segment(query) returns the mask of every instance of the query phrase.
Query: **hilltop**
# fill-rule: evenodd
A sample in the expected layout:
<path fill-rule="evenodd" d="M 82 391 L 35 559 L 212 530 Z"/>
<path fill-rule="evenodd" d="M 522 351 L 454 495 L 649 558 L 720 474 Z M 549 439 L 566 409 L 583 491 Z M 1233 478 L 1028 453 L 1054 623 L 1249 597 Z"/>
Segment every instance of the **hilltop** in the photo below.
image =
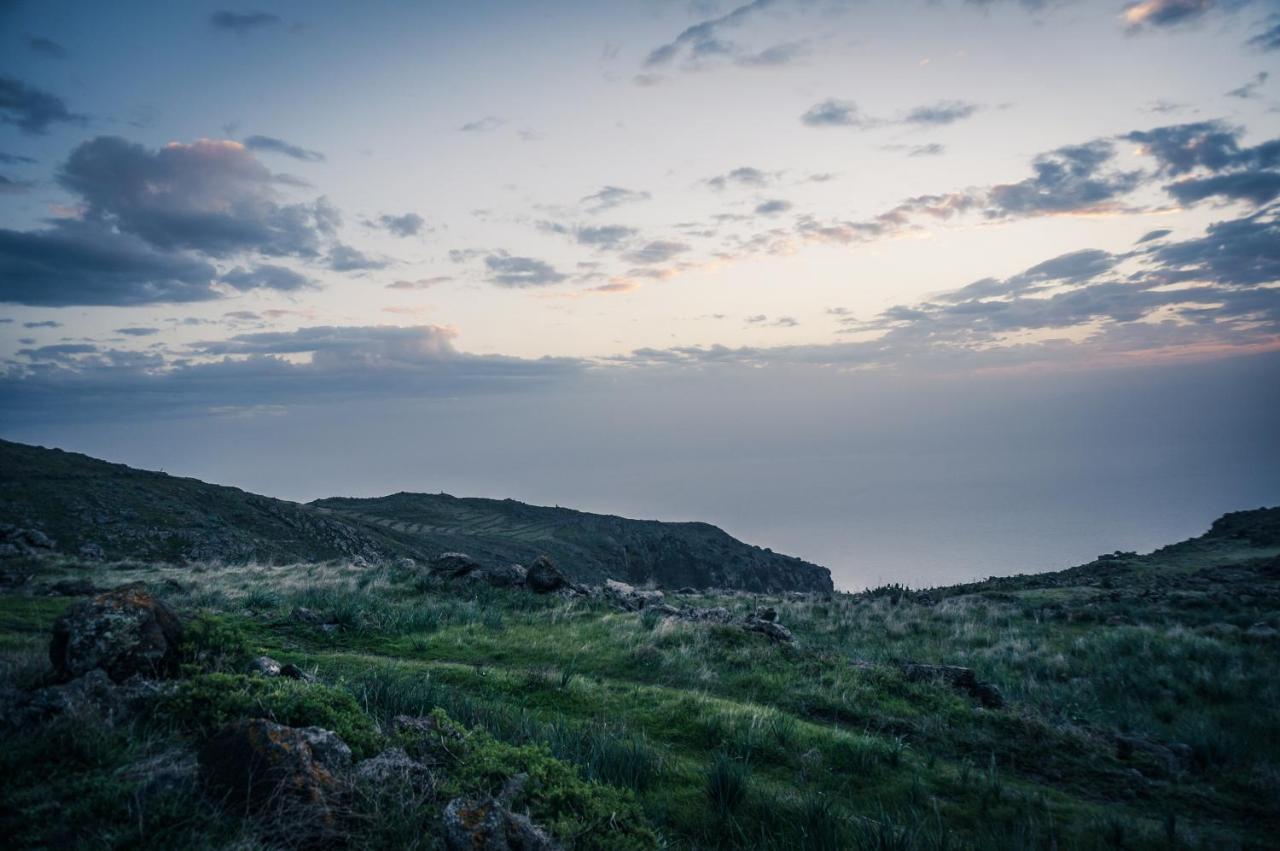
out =
<path fill-rule="evenodd" d="M 443 495 L 401 493 L 376 499 L 330 498 L 304 505 L 227 487 L 101 461 L 81 454 L 0 441 L 0 522 L 44 533 L 61 553 L 108 561 L 123 559 L 163 562 L 288 563 L 359 557 L 372 563 L 408 558 L 423 562 L 447 551 L 462 551 L 486 563 L 531 563 L 540 553 L 550 555 L 573 581 L 597 584 L 609 578 L 670 589 L 719 587 L 758 591 L 830 591 L 833 585 L 827 568 L 744 543 L 710 524 L 646 521 L 524 504 L 513 500 L 466 499 Z"/>

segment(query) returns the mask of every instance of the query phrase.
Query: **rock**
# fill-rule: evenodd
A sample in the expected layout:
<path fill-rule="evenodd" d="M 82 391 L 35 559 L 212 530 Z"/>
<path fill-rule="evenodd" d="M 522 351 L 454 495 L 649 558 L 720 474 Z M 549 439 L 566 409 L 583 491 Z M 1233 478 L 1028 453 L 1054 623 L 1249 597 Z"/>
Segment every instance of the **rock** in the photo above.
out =
<path fill-rule="evenodd" d="M 978 681 L 975 670 L 960 666 L 907 663 L 901 666 L 908 680 L 915 681 L 935 681 L 942 682 L 957 690 L 965 692 L 988 708 L 998 708 L 1004 704 L 1003 695 L 995 684 Z"/>
<path fill-rule="evenodd" d="M 356 777 L 360 780 L 376 786 L 384 786 L 394 783 L 408 784 L 419 789 L 430 788 L 435 782 L 428 767 L 421 762 L 412 758 L 401 747 L 386 750 L 376 756 L 358 763 L 355 769 Z"/>
<path fill-rule="evenodd" d="M 21 528 L 4 523 L 0 528 L 0 555 L 6 556 L 25 555 L 37 555 L 55 548 L 55 542 L 40 530 Z"/>
<path fill-rule="evenodd" d="M 312 674 L 302 669 L 294 663 L 288 663 L 280 667 L 279 675 L 286 678 L 305 681 L 306 682 L 315 682 L 317 678 Z"/>
<path fill-rule="evenodd" d="M 697 590 L 691 587 L 684 587 L 679 589 L 674 593 L 681 595 L 693 595 L 698 593 Z"/>
<path fill-rule="evenodd" d="M 428 564 L 429 569 L 435 574 L 450 579 L 461 578 L 477 570 L 482 566 L 474 559 L 465 553 L 453 552 L 447 552 L 434 557 Z"/>
<path fill-rule="evenodd" d="M 322 615 L 314 610 L 304 607 L 295 607 L 291 612 L 290 616 L 292 620 L 313 625 L 318 625 L 323 623 L 324 619 Z"/>
<path fill-rule="evenodd" d="M 95 669 L 67 683 L 42 688 L 30 693 L 16 693 L 12 704 L 6 707 L 6 720 L 16 726 L 48 719 L 61 714 L 79 715 L 92 714 L 111 725 L 130 719 L 146 708 L 149 703 L 166 692 L 168 686 L 136 676 L 122 683 L 113 682 L 105 670 Z"/>
<path fill-rule="evenodd" d="M 754 615 L 754 619 L 761 621 L 773 623 L 777 623 L 777 612 L 775 608 L 771 607 L 758 607 Z"/>
<path fill-rule="evenodd" d="M 81 558 L 90 561 L 102 561 L 105 557 L 105 553 L 103 549 L 99 544 L 92 542 L 86 542 L 80 546 L 78 553 Z"/>
<path fill-rule="evenodd" d="M 281 664 L 270 657 L 266 656 L 259 656 L 252 660 L 246 667 L 246 673 L 251 674 L 256 674 L 268 677 L 278 677 L 281 673 Z"/>
<path fill-rule="evenodd" d="M 629 584 L 610 579 L 606 581 L 602 589 L 605 596 L 624 609 L 630 611 L 637 611 L 646 607 L 663 603 L 665 595 L 660 591 L 639 590 Z"/>
<path fill-rule="evenodd" d="M 469 576 L 480 580 L 494 587 L 517 587 L 522 585 L 526 582 L 527 570 L 519 564 L 507 564 L 481 568 L 473 572 Z"/>
<path fill-rule="evenodd" d="M 339 785 L 334 775 L 316 756 L 306 734 L 299 730 L 264 719 L 246 719 L 227 725 L 200 749 L 198 756 L 202 780 L 208 792 L 225 803 L 230 809 L 258 813 L 274 809 L 303 810 L 316 814 L 322 823 L 330 822 L 329 802 Z"/>
<path fill-rule="evenodd" d="M 794 637 L 789 629 L 773 620 L 763 619 L 755 615 L 750 615 L 742 626 L 745 630 L 762 634 L 776 642 L 787 643 L 794 641 Z"/>
<path fill-rule="evenodd" d="M 352 766 L 352 753 L 349 747 L 335 732 L 319 727 L 297 728 L 297 732 L 307 741 L 311 748 L 313 758 L 336 776 Z"/>
<path fill-rule="evenodd" d="M 411 571 L 417 569 L 417 563 L 413 558 L 405 557 L 400 557 L 394 563 L 394 567 L 400 570 L 406 570 Z"/>
<path fill-rule="evenodd" d="M 350 565 L 352 568 L 363 569 L 367 568 L 371 566 L 369 561 L 361 555 L 355 555 L 351 558 Z"/>
<path fill-rule="evenodd" d="M 141 585 L 128 585 L 75 604 L 55 622 L 50 649 L 50 657 L 56 671 L 64 678 L 74 678 L 97 668 L 104 670 L 117 683 L 137 674 L 153 677 L 166 676 L 176 671 L 183 631 L 177 616 L 162 602 L 153 598 Z"/>
<path fill-rule="evenodd" d="M 561 847 L 526 816 L 514 813 L 495 798 L 489 797 L 479 800 L 457 798 L 449 802 L 444 812 L 443 825 L 445 846 L 448 851 L 557 851 Z"/>
<path fill-rule="evenodd" d="M 680 615 L 681 619 L 697 622 L 729 623 L 733 618 L 733 614 L 725 607 L 696 608 L 681 609 Z"/>
<path fill-rule="evenodd" d="M 530 589 L 538 593 L 549 593 L 568 586 L 567 580 L 547 555 L 539 555 L 527 571 L 526 584 Z"/>

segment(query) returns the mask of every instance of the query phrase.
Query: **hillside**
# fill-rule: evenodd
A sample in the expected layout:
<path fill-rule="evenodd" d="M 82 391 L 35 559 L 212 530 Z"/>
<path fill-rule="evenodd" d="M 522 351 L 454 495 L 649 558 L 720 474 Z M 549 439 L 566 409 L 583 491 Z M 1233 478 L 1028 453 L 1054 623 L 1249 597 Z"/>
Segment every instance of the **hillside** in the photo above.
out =
<path fill-rule="evenodd" d="M 423 552 L 463 551 L 482 561 L 527 563 L 543 552 L 560 564 L 572 567 L 576 580 L 597 584 L 609 578 L 668 588 L 734 588 L 751 591 L 831 591 L 832 583 L 826 568 L 742 543 L 711 524 L 632 520 L 560 508 L 533 506 L 512 500 L 466 499 L 443 495 L 401 493 L 376 499 L 323 499 L 309 505 L 348 523 L 374 527 L 403 546 Z"/>
<path fill-rule="evenodd" d="M 461 499 L 445 495 L 399 494 L 377 499 L 325 499 L 304 506 L 235 489 L 101 461 L 83 455 L 0 441 L 0 523 L 39 530 L 53 540 L 58 552 L 109 560 L 258 562 L 262 563 L 315 562 L 358 556 L 376 562 L 408 557 L 422 562 L 447 551 L 463 551 L 486 563 L 528 563 L 545 552 L 575 581 L 598 584 L 608 578 L 668 588 L 718 587 L 760 591 L 828 591 L 833 584 L 826 568 L 743 543 L 708 524 L 641 521 L 556 508 L 532 506 L 510 500 Z"/>
<path fill-rule="evenodd" d="M 93 847 L 288 849 L 307 845 L 318 825 L 329 848 L 461 848 L 447 834 L 456 801 L 503 800 L 552 834 L 558 844 L 510 845 L 538 849 L 954 849 L 1257 849 L 1273 847 L 1280 820 L 1280 508 L 1228 514 L 1203 536 L 1144 555 L 1118 552 L 1066 571 L 925 590 L 884 587 L 857 594 L 669 594 L 632 612 L 607 595 L 547 594 L 439 579 L 402 565 L 213 565 L 181 574 L 163 565 L 118 565 L 106 574 L 56 554 L 25 561 L 0 595 L 0 830 L 14 848 L 75 846 L 75 836 L 93 836 Z M 61 684 L 49 668 L 49 631 L 87 579 L 101 586 L 137 583 L 166 599 L 188 624 L 179 676 L 164 686 Z M 341 799 L 306 817 L 222 807 L 204 769 L 214 734 L 245 717 L 337 731 L 355 755 Z M 744 628 L 762 607 L 772 607 L 795 641 Z M 259 653 L 292 665 L 294 679 L 241 671 Z M 400 496 L 422 519 L 427 504 Z"/>

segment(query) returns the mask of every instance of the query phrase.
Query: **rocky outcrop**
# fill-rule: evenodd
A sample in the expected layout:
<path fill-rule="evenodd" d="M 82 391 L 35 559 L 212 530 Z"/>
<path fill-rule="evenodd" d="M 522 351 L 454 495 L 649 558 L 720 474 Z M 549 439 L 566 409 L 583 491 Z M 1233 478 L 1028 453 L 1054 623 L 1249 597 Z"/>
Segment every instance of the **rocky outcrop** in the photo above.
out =
<path fill-rule="evenodd" d="M 538 556 L 528 568 L 525 581 L 528 588 L 538 593 L 550 593 L 566 587 L 570 584 L 564 574 L 558 569 L 549 556 L 544 554 Z"/>
<path fill-rule="evenodd" d="M 790 630 L 778 622 L 776 609 L 769 607 L 759 607 L 755 612 L 747 617 L 743 625 L 746 630 L 762 634 L 776 642 L 789 643 L 793 641 L 794 637 Z"/>
<path fill-rule="evenodd" d="M 458 798 L 449 802 L 443 814 L 443 827 L 445 846 L 449 851 L 558 851 L 562 847 L 525 815 L 513 812 L 499 799 L 489 797 L 477 800 Z"/>
<path fill-rule="evenodd" d="M 377 787 L 383 787 L 396 784 L 407 784 L 416 789 L 423 790 L 430 789 L 434 783 L 434 779 L 429 768 L 421 762 L 409 756 L 404 749 L 397 747 L 388 749 L 373 757 L 359 762 L 355 768 L 355 775 L 358 780 Z"/>
<path fill-rule="evenodd" d="M 331 805 L 340 788 L 335 772 L 325 761 L 337 758 L 340 751 L 332 742 L 325 743 L 324 731 L 304 731 L 263 719 L 246 719 L 227 725 L 207 742 L 198 753 L 201 777 L 207 791 L 230 809 L 243 812 L 277 814 L 282 811 L 306 816 L 298 822 L 327 826 L 332 820 Z M 321 741 L 317 752 L 313 740 Z M 345 758 L 349 764 L 350 753 L 347 749 Z"/>
<path fill-rule="evenodd" d="M 991 683 L 980 681 L 973 669 L 959 666 L 912 663 L 905 663 L 901 667 L 908 680 L 919 682 L 940 682 L 958 691 L 964 692 L 988 708 L 998 708 L 1004 704 L 1003 696 L 998 687 Z"/>
<path fill-rule="evenodd" d="M 56 545 L 50 537 L 38 529 L 22 528 L 9 524 L 0 524 L 0 556 L 37 555 L 52 551 Z"/>
<path fill-rule="evenodd" d="M 162 602 L 156 599 L 140 585 L 131 585 L 103 593 L 75 604 L 55 622 L 49 656 L 57 673 L 66 679 L 77 677 L 96 669 L 104 670 L 113 681 L 120 682 L 133 676 L 164 677 L 176 671 L 183 630 L 177 616 Z"/>
<path fill-rule="evenodd" d="M 664 595 L 662 591 L 637 589 L 629 584 L 611 579 L 606 581 L 602 589 L 604 596 L 626 611 L 636 611 L 646 608 L 651 608 L 664 603 Z"/>

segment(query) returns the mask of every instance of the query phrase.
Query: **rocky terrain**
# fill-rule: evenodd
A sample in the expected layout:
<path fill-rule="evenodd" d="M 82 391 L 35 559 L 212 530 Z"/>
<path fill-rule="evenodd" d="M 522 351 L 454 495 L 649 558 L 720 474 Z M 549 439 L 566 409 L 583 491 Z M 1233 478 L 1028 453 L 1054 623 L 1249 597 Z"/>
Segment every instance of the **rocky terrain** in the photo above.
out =
<path fill-rule="evenodd" d="M 572 580 L 599 584 L 609 577 L 664 588 L 735 588 L 754 591 L 830 591 L 833 583 L 826 568 L 743 543 L 709 524 L 644 521 L 525 504 L 509 500 L 460 499 L 453 496 L 403 493 L 377 499 L 325 499 L 306 505 L 251 494 L 240 490 L 100 461 L 81 455 L 0 440 L 0 552 L 50 551 L 94 561 L 128 559 L 162 562 L 289 563 L 360 557 L 373 564 L 408 558 L 423 561 L 447 551 L 464 552 L 488 564 L 529 564 L 540 554 L 550 555 Z"/>

